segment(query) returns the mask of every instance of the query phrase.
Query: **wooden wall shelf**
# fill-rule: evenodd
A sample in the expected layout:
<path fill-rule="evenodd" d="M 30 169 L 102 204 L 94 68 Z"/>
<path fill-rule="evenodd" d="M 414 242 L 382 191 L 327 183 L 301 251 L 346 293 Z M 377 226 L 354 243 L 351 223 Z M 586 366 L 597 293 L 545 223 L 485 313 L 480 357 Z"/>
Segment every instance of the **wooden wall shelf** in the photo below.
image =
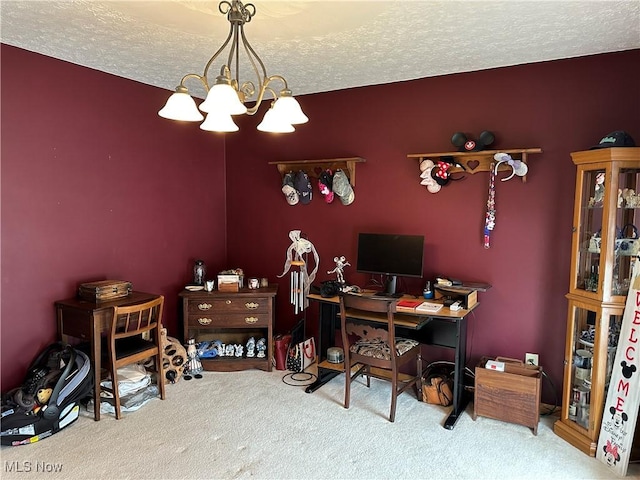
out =
<path fill-rule="evenodd" d="M 334 172 L 339 169 L 343 170 L 349 179 L 352 186 L 355 186 L 356 163 L 365 163 L 366 159 L 359 157 L 350 157 L 348 158 L 320 159 L 316 160 L 300 160 L 269 162 L 269 165 L 276 165 L 279 172 L 282 176 L 289 172 L 295 172 L 302 170 L 310 177 L 318 178 L 319 174 L 328 168 Z"/>
<path fill-rule="evenodd" d="M 478 172 L 489 172 L 491 163 L 495 161 L 493 156 L 497 153 L 507 153 L 515 160 L 520 160 L 526 164 L 528 160 L 528 154 L 542 153 L 541 148 L 530 148 L 528 149 L 485 150 L 474 152 L 451 152 L 433 153 L 411 154 L 407 155 L 408 158 L 416 158 L 420 162 L 426 159 L 431 159 L 435 163 L 442 157 L 454 157 L 457 161 L 465 166 L 466 171 L 459 167 L 455 166 L 448 170 L 452 173 L 461 172 L 470 174 L 474 174 Z M 510 167 L 505 164 L 501 164 L 497 171 L 510 171 Z M 526 175 L 522 177 L 523 184 L 526 181 Z"/>

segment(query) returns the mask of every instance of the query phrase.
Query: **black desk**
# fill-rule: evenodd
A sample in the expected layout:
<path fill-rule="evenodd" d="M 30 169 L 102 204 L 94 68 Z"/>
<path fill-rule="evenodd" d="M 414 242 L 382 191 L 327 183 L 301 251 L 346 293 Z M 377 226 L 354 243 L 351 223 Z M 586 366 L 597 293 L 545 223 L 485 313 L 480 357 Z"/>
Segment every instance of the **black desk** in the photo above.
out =
<path fill-rule="evenodd" d="M 459 417 L 464 411 L 469 401 L 469 396 L 465 395 L 464 384 L 466 357 L 467 316 L 480 304 L 476 304 L 469 310 L 451 311 L 448 307 L 444 307 L 435 314 L 396 313 L 396 328 L 398 335 L 416 340 L 425 344 L 455 349 L 454 387 L 453 392 L 453 408 L 444 425 L 445 429 L 453 429 Z M 308 299 L 319 302 L 318 363 L 318 379 L 306 388 L 307 393 L 313 392 L 342 372 L 334 367 L 328 368 L 321 366 L 326 360 L 326 349 L 335 345 L 335 332 L 340 326 L 338 297 L 324 298 L 316 294 L 309 294 Z"/>

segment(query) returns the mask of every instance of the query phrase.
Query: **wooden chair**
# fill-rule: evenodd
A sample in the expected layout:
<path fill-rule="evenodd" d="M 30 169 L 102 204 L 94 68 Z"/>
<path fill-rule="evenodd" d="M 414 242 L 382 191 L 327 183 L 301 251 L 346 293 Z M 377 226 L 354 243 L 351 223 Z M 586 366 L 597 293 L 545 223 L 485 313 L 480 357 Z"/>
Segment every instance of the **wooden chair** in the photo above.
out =
<path fill-rule="evenodd" d="M 161 399 L 165 399 L 165 380 L 162 368 L 162 355 L 163 351 L 161 334 L 164 297 L 160 296 L 155 299 L 147 302 L 128 306 L 113 306 L 111 327 L 107 339 L 107 352 L 108 358 L 106 364 L 112 380 L 111 388 L 102 386 L 103 390 L 110 392 L 114 398 L 116 418 L 121 419 L 120 395 L 118 391 L 117 372 L 118 368 L 141 362 L 153 356 L 154 371 Z"/>
<path fill-rule="evenodd" d="M 422 362 L 419 342 L 395 336 L 394 318 L 397 300 L 385 299 L 346 294 L 340 297 L 340 310 L 342 339 L 344 350 L 345 372 L 345 396 L 344 407 L 349 409 L 351 381 L 360 375 L 365 375 L 367 379 L 367 387 L 370 387 L 370 376 L 392 381 L 391 405 L 389 421 L 394 422 L 397 399 L 398 395 L 410 387 L 415 385 L 417 398 L 421 399 L 421 382 Z M 348 318 L 350 310 L 356 310 L 359 318 L 370 318 L 381 322 L 379 327 L 373 323 L 356 323 Z M 399 372 L 400 367 L 415 361 L 416 375 L 409 375 Z"/>

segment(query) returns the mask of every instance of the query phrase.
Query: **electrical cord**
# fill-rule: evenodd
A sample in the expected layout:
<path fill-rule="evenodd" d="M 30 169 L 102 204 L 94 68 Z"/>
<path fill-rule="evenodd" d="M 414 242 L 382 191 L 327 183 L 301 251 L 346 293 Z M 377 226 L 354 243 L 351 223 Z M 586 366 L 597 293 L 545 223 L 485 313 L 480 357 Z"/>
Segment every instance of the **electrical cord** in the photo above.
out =
<path fill-rule="evenodd" d="M 317 379 L 317 375 L 310 372 L 301 371 L 299 372 L 292 372 L 284 375 L 282 378 L 283 383 L 290 386 L 307 386 L 313 384 Z M 304 378 L 296 378 L 296 376 L 300 376 L 304 374 Z M 308 383 L 292 383 L 294 382 L 310 382 Z"/>
<path fill-rule="evenodd" d="M 554 395 L 554 404 L 550 410 L 551 411 L 549 411 L 545 413 L 541 413 L 541 416 L 546 416 L 551 415 L 557 410 L 558 406 L 558 394 L 554 384 L 551 379 L 544 371 L 541 367 L 541 371 L 543 378 L 546 378 L 550 385 L 553 391 Z"/>
<path fill-rule="evenodd" d="M 558 394 L 554 384 L 550 377 L 546 373 L 542 367 L 540 367 L 541 374 L 549 383 L 553 391 L 554 397 L 554 404 L 549 411 L 545 413 L 541 413 L 541 416 L 547 416 L 553 414 L 557 410 L 558 406 Z M 527 363 L 530 365 L 536 365 L 531 360 Z"/>

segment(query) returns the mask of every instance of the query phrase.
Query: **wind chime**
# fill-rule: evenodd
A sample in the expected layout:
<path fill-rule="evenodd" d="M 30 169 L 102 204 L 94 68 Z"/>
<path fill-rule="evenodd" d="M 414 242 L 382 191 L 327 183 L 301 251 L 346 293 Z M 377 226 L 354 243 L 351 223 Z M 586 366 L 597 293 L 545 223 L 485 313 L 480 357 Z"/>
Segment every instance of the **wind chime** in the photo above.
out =
<path fill-rule="evenodd" d="M 295 315 L 301 312 L 308 306 L 309 302 L 307 297 L 311 285 L 315 279 L 319 263 L 319 257 L 314 245 L 308 239 L 302 238 L 300 230 L 293 230 L 289 232 L 289 237 L 292 242 L 287 251 L 287 257 L 283 272 L 278 278 L 280 278 L 290 272 L 290 301 L 294 308 Z M 310 274 L 308 273 L 306 257 L 312 252 L 315 264 L 314 268 Z"/>

